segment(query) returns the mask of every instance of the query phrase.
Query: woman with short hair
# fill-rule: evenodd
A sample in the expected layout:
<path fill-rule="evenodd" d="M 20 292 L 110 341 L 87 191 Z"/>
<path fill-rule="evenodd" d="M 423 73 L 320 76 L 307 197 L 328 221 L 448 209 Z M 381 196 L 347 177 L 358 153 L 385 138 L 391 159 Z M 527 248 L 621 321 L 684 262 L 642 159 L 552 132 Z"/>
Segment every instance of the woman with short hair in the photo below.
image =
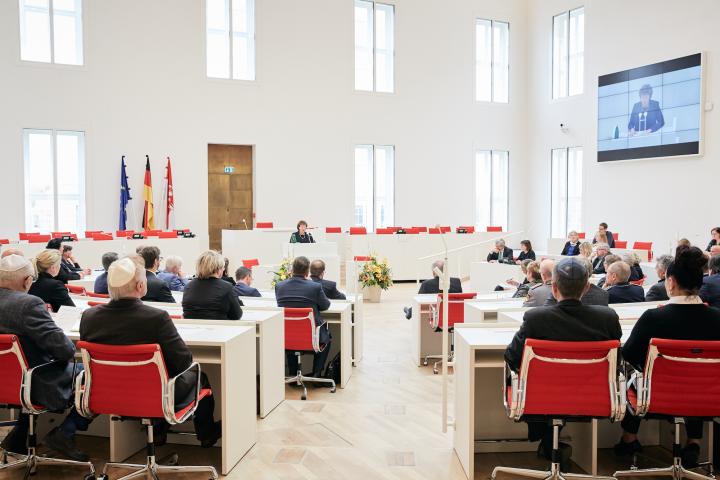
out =
<path fill-rule="evenodd" d="M 536 256 L 533 250 L 532 245 L 530 240 L 522 240 L 520 243 L 521 248 L 521 252 L 518 256 L 515 262 L 516 264 L 520 264 L 527 259 L 532 260 L 536 260 Z"/>
<path fill-rule="evenodd" d="M 193 319 L 224 320 L 239 320 L 242 316 L 241 304 L 234 289 L 234 285 L 222 280 L 222 275 L 225 268 L 225 258 L 216 251 L 208 250 L 200 255 L 197 262 L 196 271 L 196 277 L 187 286 L 184 292 L 182 301 L 183 313 L 184 318 Z"/>
<path fill-rule="evenodd" d="M 51 306 L 53 312 L 57 312 L 61 306 L 69 306 L 74 307 L 75 305 L 69 295 L 68 291 L 63 282 L 56 278 L 60 272 L 62 256 L 59 250 L 46 249 L 40 252 L 32 261 L 36 274 L 37 278 L 31 287 L 28 293 L 40 298 L 47 304 Z"/>
<path fill-rule="evenodd" d="M 310 233 L 306 231 L 308 227 L 308 223 L 304 220 L 300 220 L 297 224 L 297 231 L 292 233 L 290 240 L 290 243 L 315 243 L 314 239 Z"/>

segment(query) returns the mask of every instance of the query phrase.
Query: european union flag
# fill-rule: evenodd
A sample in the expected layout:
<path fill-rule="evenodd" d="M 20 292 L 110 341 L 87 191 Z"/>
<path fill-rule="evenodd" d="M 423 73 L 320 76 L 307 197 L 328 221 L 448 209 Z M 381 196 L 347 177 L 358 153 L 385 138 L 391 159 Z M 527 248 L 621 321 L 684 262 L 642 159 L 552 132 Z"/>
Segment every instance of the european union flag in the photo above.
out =
<path fill-rule="evenodd" d="M 127 207 L 129 202 L 132 198 L 130 195 L 130 188 L 128 184 L 128 178 L 126 173 L 125 156 L 122 156 L 121 163 L 121 172 L 120 205 L 119 226 L 119 230 L 127 230 Z"/>

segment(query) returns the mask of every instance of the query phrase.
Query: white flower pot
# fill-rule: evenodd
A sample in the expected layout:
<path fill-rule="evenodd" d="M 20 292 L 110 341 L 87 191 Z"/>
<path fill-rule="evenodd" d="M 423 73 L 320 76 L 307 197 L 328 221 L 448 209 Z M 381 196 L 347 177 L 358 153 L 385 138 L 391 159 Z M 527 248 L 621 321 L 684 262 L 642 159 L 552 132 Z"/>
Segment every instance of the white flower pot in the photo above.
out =
<path fill-rule="evenodd" d="M 378 286 L 364 286 L 362 292 L 364 300 L 371 303 L 380 303 L 382 289 Z"/>

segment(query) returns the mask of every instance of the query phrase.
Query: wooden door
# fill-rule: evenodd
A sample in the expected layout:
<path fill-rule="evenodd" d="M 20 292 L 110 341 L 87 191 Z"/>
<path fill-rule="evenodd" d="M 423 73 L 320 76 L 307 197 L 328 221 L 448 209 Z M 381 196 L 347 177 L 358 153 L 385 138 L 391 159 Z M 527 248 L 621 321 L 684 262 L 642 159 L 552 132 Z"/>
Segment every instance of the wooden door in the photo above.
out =
<path fill-rule="evenodd" d="M 244 145 L 230 145 L 208 144 L 208 199 L 209 243 L 211 249 L 221 250 L 222 229 L 239 229 L 252 228 L 254 223 L 252 218 L 253 206 L 253 147 Z"/>

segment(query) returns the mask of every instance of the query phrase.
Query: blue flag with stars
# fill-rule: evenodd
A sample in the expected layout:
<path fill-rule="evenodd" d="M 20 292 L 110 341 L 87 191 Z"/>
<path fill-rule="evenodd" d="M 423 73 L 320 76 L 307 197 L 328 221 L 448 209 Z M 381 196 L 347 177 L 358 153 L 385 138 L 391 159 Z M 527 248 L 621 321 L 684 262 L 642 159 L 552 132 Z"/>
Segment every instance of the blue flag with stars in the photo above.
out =
<path fill-rule="evenodd" d="M 132 198 L 130 195 L 130 188 L 128 184 L 128 178 L 126 173 L 125 156 L 122 156 L 121 163 L 121 172 L 120 205 L 119 226 L 119 230 L 127 230 L 127 211 L 128 203 Z"/>

